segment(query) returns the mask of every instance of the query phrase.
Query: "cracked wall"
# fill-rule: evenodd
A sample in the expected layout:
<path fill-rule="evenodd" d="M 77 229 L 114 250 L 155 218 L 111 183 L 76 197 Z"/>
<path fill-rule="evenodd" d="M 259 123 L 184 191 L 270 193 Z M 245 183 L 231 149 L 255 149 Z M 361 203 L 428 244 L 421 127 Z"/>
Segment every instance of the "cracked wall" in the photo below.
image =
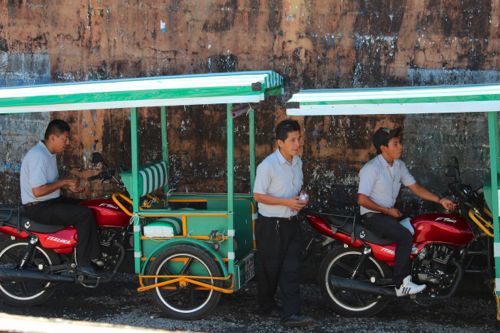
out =
<path fill-rule="evenodd" d="M 164 1 L 76 1 L 7 0 L 0 8 L 0 85 L 93 80 L 130 77 L 247 70 L 272 69 L 285 76 L 288 93 L 304 88 L 366 87 L 498 82 L 500 2 L 496 1 L 449 0 L 385 1 L 310 1 L 300 0 Z M 485 178 L 488 166 L 486 128 L 484 115 L 467 115 L 388 117 L 324 117 L 299 119 L 304 128 L 304 144 L 303 154 L 306 184 L 316 206 L 331 207 L 351 198 L 356 186 L 358 169 L 374 152 L 369 140 L 374 127 L 382 125 L 405 126 L 406 161 L 418 180 L 439 192 L 446 184 L 443 165 L 450 156 L 457 155 L 463 166 L 465 179 L 477 187 Z M 179 107 L 169 111 L 171 164 L 181 178 L 179 189 L 183 191 L 225 190 L 224 164 L 225 156 L 224 107 Z M 129 167 L 129 118 L 126 110 L 91 110 L 78 113 L 57 113 L 49 116 L 67 119 L 73 128 L 72 148 L 59 159 L 66 166 L 61 173 L 88 175 L 95 173 L 88 161 L 92 151 L 100 150 L 116 165 Z M 0 179 L 4 187 L 0 194 L 0 202 L 11 201 L 17 196 L 17 174 L 21 156 L 41 135 L 49 115 L 17 117 L 23 125 L 10 130 L 11 116 L 0 116 Z M 257 117 L 257 156 L 259 160 L 273 150 L 273 126 L 286 116 L 280 99 L 259 106 Z M 141 160 L 145 162 L 160 158 L 158 109 L 145 109 L 140 111 L 141 137 Z M 247 190 L 246 121 L 237 118 L 235 132 L 238 190 Z M 94 184 L 86 195 L 99 195 L 110 189 Z M 420 202 L 412 201 L 418 208 L 422 208 Z"/>

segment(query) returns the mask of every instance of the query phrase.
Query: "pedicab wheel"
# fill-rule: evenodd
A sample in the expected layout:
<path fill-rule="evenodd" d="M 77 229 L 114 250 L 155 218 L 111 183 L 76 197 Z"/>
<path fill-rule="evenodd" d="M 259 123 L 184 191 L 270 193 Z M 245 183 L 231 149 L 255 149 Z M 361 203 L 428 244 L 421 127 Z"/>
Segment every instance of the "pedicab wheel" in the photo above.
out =
<path fill-rule="evenodd" d="M 186 282 L 181 281 L 160 287 L 156 287 L 153 291 L 154 299 L 170 318 L 185 320 L 195 320 L 206 316 L 213 310 L 220 300 L 220 293 L 213 290 L 208 287 L 201 286 Z M 205 251 L 190 245 L 177 245 L 168 248 L 156 258 L 148 269 L 148 275 L 163 276 L 199 276 L 208 277 L 201 279 L 197 278 L 196 281 L 200 281 L 207 285 L 221 287 L 223 283 L 219 280 L 210 279 L 213 277 L 220 277 L 221 273 L 218 265 L 212 257 Z M 147 284 L 155 284 L 171 280 L 171 278 L 163 277 L 149 278 Z"/>
<path fill-rule="evenodd" d="M 46 281 L 28 280 L 24 281 L 6 280 L 0 280 L 0 297 L 8 304 L 14 306 L 30 306 L 42 304 L 51 297 L 54 291 L 54 284 Z M 25 241 L 13 240 L 15 241 L 8 240 L 0 245 L 0 269 L 13 269 L 17 270 L 26 251 L 29 244 Z M 25 264 L 23 269 L 18 271 L 44 272 L 48 272 L 50 266 L 60 263 L 57 255 L 47 250 L 41 248 L 37 246 L 33 254 Z"/>
<path fill-rule="evenodd" d="M 371 316 L 376 314 L 383 310 L 387 303 L 388 299 L 381 296 L 359 291 L 339 288 L 334 287 L 330 281 L 330 276 L 335 276 L 345 278 L 351 278 L 353 272 L 362 254 L 361 252 L 354 249 L 346 248 L 335 248 L 327 254 L 320 265 L 319 274 L 319 283 L 323 298 L 335 312 L 345 316 Z M 370 282 L 370 279 L 377 279 L 389 277 L 390 272 L 388 268 L 384 263 L 380 263 L 370 256 L 358 273 L 355 279 L 361 281 Z"/>

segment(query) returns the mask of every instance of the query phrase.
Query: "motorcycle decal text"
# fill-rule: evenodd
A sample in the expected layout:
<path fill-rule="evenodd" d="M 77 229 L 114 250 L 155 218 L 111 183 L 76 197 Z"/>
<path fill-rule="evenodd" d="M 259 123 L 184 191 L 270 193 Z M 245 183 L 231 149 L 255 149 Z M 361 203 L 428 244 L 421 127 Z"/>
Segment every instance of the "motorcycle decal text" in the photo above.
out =
<path fill-rule="evenodd" d="M 436 221 L 440 221 L 450 223 L 456 223 L 457 221 L 455 219 L 446 217 L 439 217 L 434 220 Z"/>
<path fill-rule="evenodd" d="M 70 241 L 68 240 L 63 239 L 56 237 L 52 236 L 48 236 L 50 237 L 47 237 L 47 240 L 55 241 L 56 242 L 66 244 L 70 244 Z"/>
<path fill-rule="evenodd" d="M 98 207 L 104 207 L 112 209 L 118 210 L 118 207 L 111 204 L 103 203 L 102 203 L 98 205 L 100 206 Z"/>
<path fill-rule="evenodd" d="M 382 248 L 381 251 L 384 252 L 385 252 L 391 255 L 394 255 L 395 252 L 392 250 L 386 248 Z"/>

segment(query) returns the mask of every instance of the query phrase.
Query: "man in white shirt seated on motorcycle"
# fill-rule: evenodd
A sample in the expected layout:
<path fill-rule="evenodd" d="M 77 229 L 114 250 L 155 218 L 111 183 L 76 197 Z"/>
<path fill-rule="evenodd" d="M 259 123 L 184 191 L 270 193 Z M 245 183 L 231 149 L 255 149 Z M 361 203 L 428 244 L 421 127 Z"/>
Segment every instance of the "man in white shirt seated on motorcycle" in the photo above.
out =
<path fill-rule="evenodd" d="M 76 254 L 79 272 L 90 277 L 98 277 L 99 275 L 92 266 L 91 262 L 98 266 L 105 264 L 100 260 L 100 251 L 94 215 L 89 208 L 79 205 L 75 200 L 61 197 L 60 190 L 65 189 L 75 193 L 83 190 L 79 185 L 79 179 L 71 178 L 60 179 L 57 166 L 56 154 L 62 153 L 69 144 L 70 127 L 65 121 L 57 119 L 51 121 L 48 126 L 43 140 L 29 150 L 22 161 L 20 176 L 21 198 L 26 216 L 41 224 L 56 225 L 74 225 L 77 230 L 78 241 Z"/>
<path fill-rule="evenodd" d="M 395 263 L 393 277 L 397 296 L 404 296 L 418 293 L 424 290 L 426 286 L 416 284 L 411 281 L 411 267 L 410 258 L 413 236 L 411 231 L 400 223 L 399 219 L 402 218 L 402 213 L 394 206 L 402 184 L 409 188 L 414 194 L 423 199 L 437 203 L 449 210 L 455 209 L 455 203 L 446 198 L 442 198 L 432 193 L 417 183 L 404 164 L 400 159 L 403 149 L 401 141 L 401 128 L 392 129 L 379 128 L 373 136 L 373 143 L 378 152 L 377 156 L 364 165 L 359 174 L 360 181 L 358 191 L 358 202 L 364 225 L 379 236 L 396 242 Z"/>

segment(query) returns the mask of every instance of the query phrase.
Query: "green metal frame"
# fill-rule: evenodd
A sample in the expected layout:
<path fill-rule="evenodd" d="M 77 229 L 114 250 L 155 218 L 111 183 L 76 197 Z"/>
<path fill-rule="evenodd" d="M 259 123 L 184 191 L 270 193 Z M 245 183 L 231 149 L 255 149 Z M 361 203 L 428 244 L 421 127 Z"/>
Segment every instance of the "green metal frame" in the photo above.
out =
<path fill-rule="evenodd" d="M 217 259 L 217 262 L 222 263 L 223 260 L 219 253 L 213 250 L 206 242 L 187 238 L 181 239 L 171 239 L 163 241 L 152 252 L 146 259 L 145 262 L 150 262 L 154 257 L 162 252 L 166 248 L 170 246 L 183 244 L 192 245 L 200 248 L 210 253 L 213 257 Z M 219 265 L 222 270 L 223 276 L 228 276 L 230 273 L 223 263 L 222 265 Z M 148 265 L 143 265 L 139 273 L 144 276 L 146 273 L 145 271 Z"/>

